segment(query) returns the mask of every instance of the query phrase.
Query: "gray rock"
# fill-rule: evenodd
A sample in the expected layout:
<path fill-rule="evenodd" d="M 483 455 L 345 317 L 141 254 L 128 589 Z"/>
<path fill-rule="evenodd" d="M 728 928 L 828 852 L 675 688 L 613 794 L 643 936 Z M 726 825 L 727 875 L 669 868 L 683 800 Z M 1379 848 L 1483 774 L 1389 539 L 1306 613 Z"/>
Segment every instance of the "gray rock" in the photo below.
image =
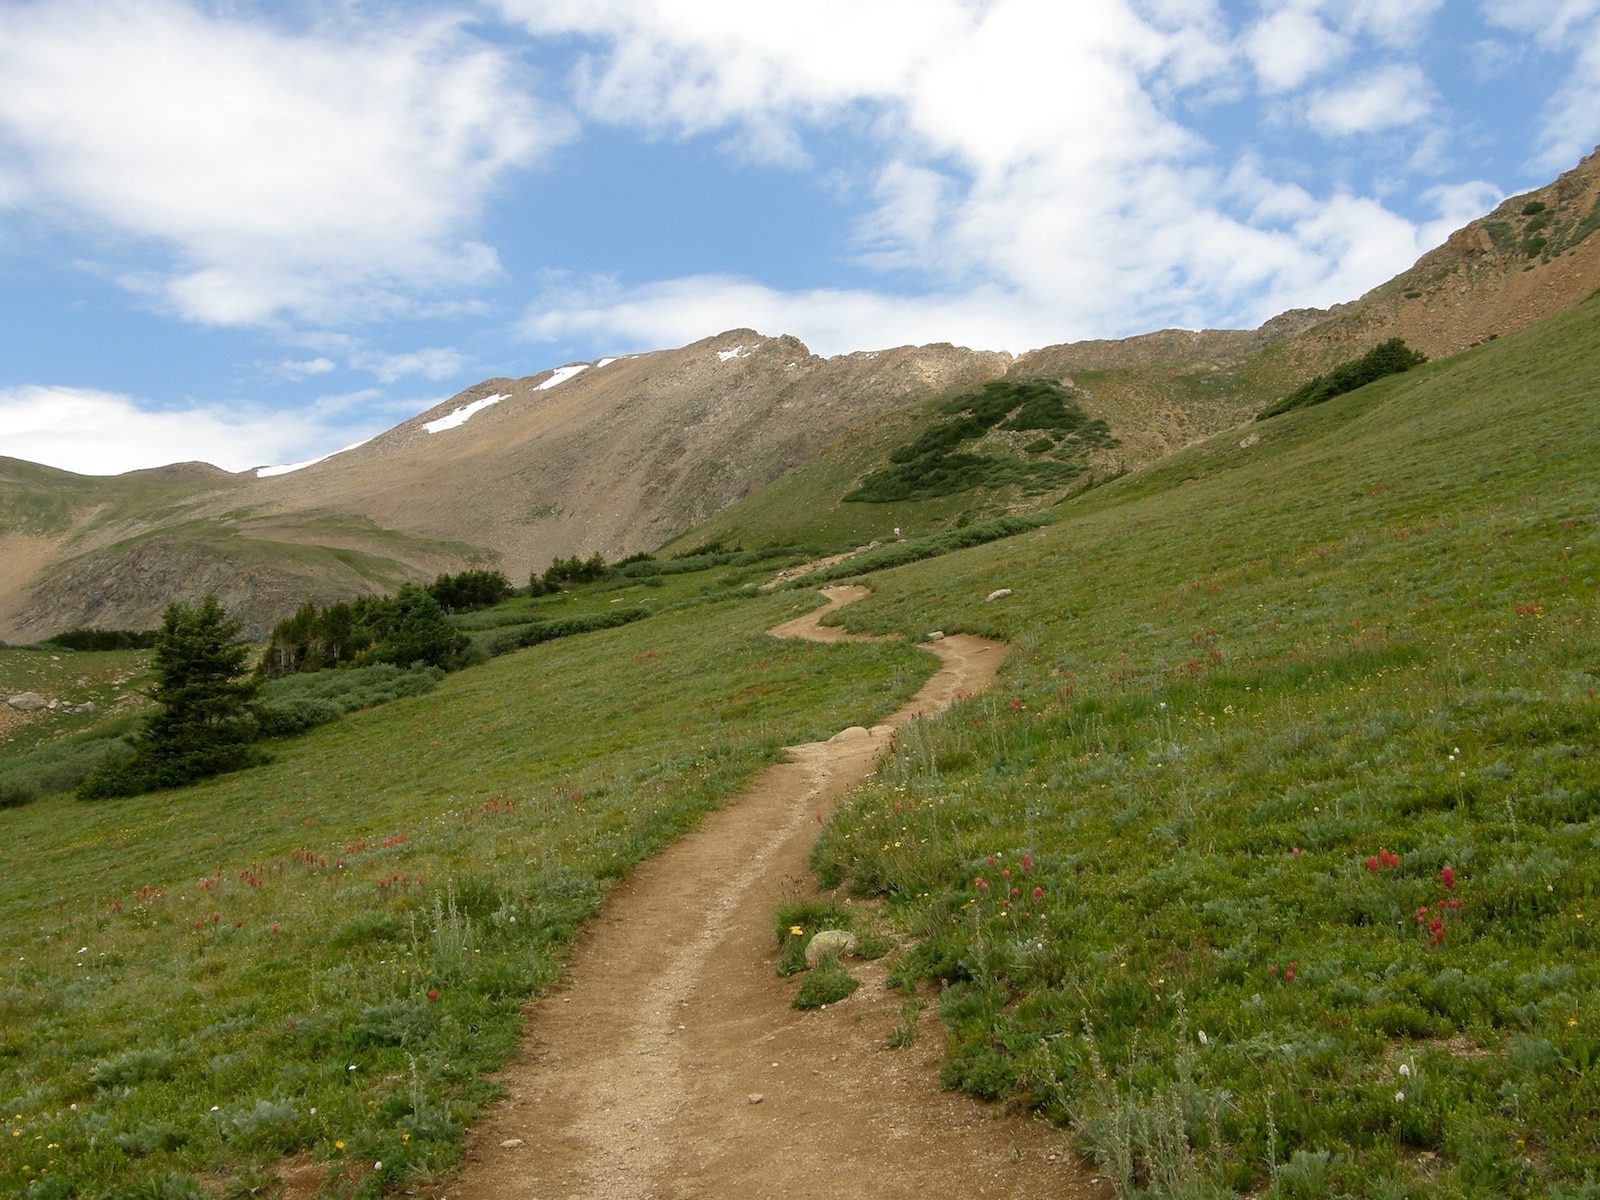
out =
<path fill-rule="evenodd" d="M 944 639 L 946 634 L 941 630 L 936 630 L 929 633 L 927 636 L 927 641 L 939 641 Z"/>
<path fill-rule="evenodd" d="M 1006 588 L 1001 588 L 993 591 L 986 596 L 985 603 L 1013 595 L 1012 589 Z"/>
<path fill-rule="evenodd" d="M 45 698 L 36 693 L 28 692 L 8 697 L 6 703 L 11 707 L 20 711 L 29 712 L 36 711 L 48 707 L 49 703 Z"/>
<path fill-rule="evenodd" d="M 85 702 L 77 705 L 71 706 L 70 711 L 76 714 L 91 714 L 98 711 L 97 706 L 92 702 Z"/>
<path fill-rule="evenodd" d="M 841 957 L 854 951 L 857 944 L 857 938 L 853 933 L 843 930 L 832 929 L 820 931 L 811 938 L 806 947 L 805 958 L 808 967 L 814 967 L 823 956 L 830 955 Z"/>
<path fill-rule="evenodd" d="M 862 739 L 870 737 L 869 731 L 862 726 L 853 726 L 845 728 L 829 738 L 829 743 L 837 743 Z"/>

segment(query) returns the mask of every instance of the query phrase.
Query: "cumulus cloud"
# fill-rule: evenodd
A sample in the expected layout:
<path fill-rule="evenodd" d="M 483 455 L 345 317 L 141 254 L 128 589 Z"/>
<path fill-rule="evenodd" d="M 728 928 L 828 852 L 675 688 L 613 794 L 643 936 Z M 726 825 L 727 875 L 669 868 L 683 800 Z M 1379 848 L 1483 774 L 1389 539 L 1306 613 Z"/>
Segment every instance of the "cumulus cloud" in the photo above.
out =
<path fill-rule="evenodd" d="M 276 374 L 292 382 L 298 382 L 307 378 L 327 373 L 336 369 L 336 362 L 326 357 L 321 356 L 308 360 L 283 360 L 276 366 Z"/>
<path fill-rule="evenodd" d="M 242 412 L 219 405 L 196 405 L 181 409 L 159 410 L 144 406 L 128 395 L 88 389 L 32 385 L 0 390 L 0 440 L 8 455 L 85 474 L 106 475 L 182 461 L 206 461 L 233 472 L 268 463 L 298 460 L 322 452 L 322 447 L 348 443 L 350 430 L 330 428 L 314 410 L 288 414 L 263 411 Z"/>
<path fill-rule="evenodd" d="M 96 235 L 110 275 L 191 319 L 229 326 L 284 317 L 320 323 L 412 311 L 429 296 L 451 294 L 498 271 L 496 253 L 470 236 L 484 197 L 508 169 L 527 164 L 573 131 L 567 119 L 538 108 L 521 90 L 511 56 L 466 37 L 454 19 L 442 17 L 361 30 L 329 26 L 290 34 L 253 20 L 204 14 L 172 0 L 65 0 L 61 3 L 6 6 L 0 17 L 0 202 Z M 129 256 L 152 245 L 160 251 L 160 266 Z"/>
<path fill-rule="evenodd" d="M 1535 154 L 1528 165 L 1536 171 L 1561 170 L 1592 150 L 1600 137 L 1600 0 L 1485 0 L 1485 15 L 1500 27 L 1532 35 L 1539 46 L 1554 53 L 1571 52 L 1572 67 L 1541 110 Z"/>
<path fill-rule="evenodd" d="M 428 347 L 417 351 L 385 356 L 359 355 L 353 360 L 354 364 L 372 371 L 383 383 L 391 383 L 405 377 L 419 375 L 430 380 L 439 380 L 456 374 L 470 362 L 467 356 L 451 348 Z"/>
<path fill-rule="evenodd" d="M 1265 89 L 1270 92 L 1293 90 L 1335 66 L 1351 52 L 1352 46 L 1347 38 L 1327 25 L 1311 7 L 1287 6 L 1265 16 L 1250 29 L 1244 39 L 1244 48 Z"/>
<path fill-rule="evenodd" d="M 1414 125 L 1428 116 L 1433 108 L 1434 91 L 1421 69 L 1414 64 L 1395 64 L 1362 74 L 1340 87 L 1319 91 L 1311 97 L 1307 110 L 1307 118 L 1312 127 L 1324 135 L 1347 137 Z"/>
<path fill-rule="evenodd" d="M 759 323 L 832 348 L 940 338 L 1015 350 L 1068 336 L 1118 336 L 1159 326 L 1260 321 L 1285 305 L 1328 304 L 1375 285 L 1425 249 L 1420 228 L 1370 199 L 1281 188 L 1274 203 L 1269 180 L 1252 192 L 1178 116 L 1186 89 L 1207 96 L 1249 59 L 1267 88 L 1296 89 L 1344 62 L 1358 44 L 1402 46 L 1425 30 L 1439 0 L 1339 3 L 1302 0 L 1275 6 L 1236 40 L 1211 0 L 1113 0 L 1087 7 L 1041 0 L 792 0 L 751 8 L 724 0 L 501 0 L 501 9 L 537 34 L 580 34 L 594 40 L 573 71 L 581 109 L 588 117 L 670 136 L 733 134 L 738 147 L 767 146 L 775 160 L 803 164 L 808 140 L 840 131 L 879 152 L 870 211 L 858 222 L 853 243 L 858 266 L 897 274 L 896 289 L 852 288 L 783 293 L 748 279 L 699 276 L 623 288 L 602 281 L 539 299 L 523 324 L 528 336 L 559 341 L 589 330 L 629 346 L 702 336 L 708 329 Z M 1347 137 L 1420 121 L 1432 102 L 1432 89 L 1418 67 L 1399 65 L 1374 72 L 1348 91 L 1322 93 L 1314 116 L 1325 131 Z M 906 296 L 906 278 L 921 279 L 927 292 Z"/>

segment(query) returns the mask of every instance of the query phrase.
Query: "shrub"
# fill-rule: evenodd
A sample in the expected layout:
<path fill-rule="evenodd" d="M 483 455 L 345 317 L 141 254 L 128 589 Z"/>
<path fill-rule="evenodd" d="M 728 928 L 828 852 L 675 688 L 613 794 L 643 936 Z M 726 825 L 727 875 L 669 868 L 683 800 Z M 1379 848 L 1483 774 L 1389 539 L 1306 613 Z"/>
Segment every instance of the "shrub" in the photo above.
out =
<path fill-rule="evenodd" d="M 493 606 L 504 600 L 512 591 L 510 580 L 499 570 L 468 570 L 455 575 L 441 574 L 427 590 L 447 613 L 468 612 Z"/>
<path fill-rule="evenodd" d="M 1032 492 L 1063 486 L 1083 472 L 1082 460 L 1092 449 L 1116 444 L 1105 421 L 1085 415 L 1069 388 L 1049 379 L 998 379 L 947 401 L 941 411 L 957 418 L 931 426 L 915 440 L 890 452 L 889 465 L 868 474 L 844 501 L 878 503 L 934 498 L 980 487 L 994 488 L 1017 484 Z M 1036 439 L 1026 448 L 1030 454 L 1053 453 L 1052 460 L 1026 462 L 1011 455 L 978 455 L 962 448 L 996 428 L 1012 431 L 1040 431 L 1060 436 Z"/>
<path fill-rule="evenodd" d="M 833 955 L 825 955 L 819 959 L 816 966 L 811 969 L 793 1001 L 793 1008 L 804 1010 L 813 1009 L 845 999 L 860 986 L 860 980 L 848 973 Z"/>
<path fill-rule="evenodd" d="M 48 743 L 29 752 L 8 760 L 0 770 L 0 808 L 17 807 L 31 802 L 42 795 L 74 791 L 103 765 L 112 768 L 123 766 L 132 758 L 133 750 L 123 737 L 103 727 L 92 735 Z"/>
<path fill-rule="evenodd" d="M 1360 358 L 1343 363 L 1327 374 L 1316 376 L 1258 414 L 1256 420 L 1263 420 L 1296 409 L 1322 403 L 1390 375 L 1406 371 L 1427 361 L 1426 356 L 1407 347 L 1401 338 L 1395 337 L 1375 346 Z"/>
<path fill-rule="evenodd" d="M 275 627 L 257 673 L 269 679 L 350 664 L 390 663 L 405 667 L 420 662 L 449 669 L 461 665 L 460 659 L 469 642 L 448 620 L 444 609 L 430 589 L 404 584 L 393 597 L 363 596 L 352 602 L 337 602 L 324 608 L 308 602 Z"/>
<path fill-rule="evenodd" d="M 146 650 L 154 647 L 159 631 L 154 629 L 141 631 L 79 628 L 57 634 L 43 642 L 48 646 L 77 651 Z"/>
<path fill-rule="evenodd" d="M 252 708 L 263 736 L 287 736 L 337 719 L 348 712 L 373 707 L 401 697 L 422 694 L 432 689 L 446 672 L 437 666 L 420 665 L 403 668 L 387 662 L 364 667 L 344 668 L 286 677 L 264 683 Z"/>

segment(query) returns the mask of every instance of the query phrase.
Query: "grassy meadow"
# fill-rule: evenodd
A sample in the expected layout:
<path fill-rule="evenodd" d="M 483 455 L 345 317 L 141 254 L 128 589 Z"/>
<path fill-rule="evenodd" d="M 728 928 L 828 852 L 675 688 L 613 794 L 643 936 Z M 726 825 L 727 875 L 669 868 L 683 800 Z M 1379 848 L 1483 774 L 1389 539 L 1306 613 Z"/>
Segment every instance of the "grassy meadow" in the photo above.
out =
<path fill-rule="evenodd" d="M 1007 639 L 1013 649 L 996 689 L 902 730 L 894 753 L 825 828 L 812 861 L 825 886 L 879 900 L 872 926 L 894 931 L 892 985 L 938 1008 L 949 1034 L 946 1084 L 1063 1119 L 1124 1197 L 1600 1197 L 1600 522 L 1600 298 L 1540 325 L 1312 407 L 1242 428 L 1078 495 L 1023 532 L 981 545 L 954 524 L 994 515 L 984 493 L 939 499 L 937 510 L 835 503 L 926 411 L 758 494 L 681 543 L 834 545 L 898 524 L 927 541 L 891 547 L 829 573 L 871 568 L 872 596 L 839 615 L 860 632 L 968 631 Z M 188 789 L 90 806 L 57 795 L 0 813 L 0 1193 L 37 1198 L 257 1195 L 284 1159 L 327 1160 L 329 1194 L 376 1195 L 417 1185 L 454 1162 L 465 1125 L 492 1093 L 485 1076 L 515 1048 L 520 1003 L 556 977 L 565 947 L 611 883 L 736 790 L 782 746 L 882 716 L 919 686 L 930 660 L 907 644 L 777 644 L 759 631 L 816 603 L 810 589 L 755 595 L 750 585 L 791 561 L 781 553 L 651 578 L 616 578 L 560 597 L 522 598 L 462 622 L 484 653 L 537 622 L 644 608 L 650 619 L 502 655 L 404 698 L 271 745 L 273 764 Z M 126 681 L 143 659 L 4 650 L 0 668 Z"/>
<path fill-rule="evenodd" d="M 286 1157 L 330 1161 L 330 1192 L 373 1196 L 428 1177 L 455 1161 L 464 1127 L 493 1091 L 485 1076 L 516 1048 L 521 1003 L 558 974 L 565 947 L 613 881 L 737 790 L 786 745 L 880 718 L 912 694 L 931 669 L 932 657 L 907 645 L 828 646 L 773 641 L 760 631 L 816 604 L 816 597 L 783 593 L 683 609 L 636 624 L 525 649 L 448 677 L 427 694 L 396 701 L 270 745 L 274 763 L 190 788 L 90 806 L 59 794 L 0 815 L 0 1194 L 34 1197 L 170 1197 L 256 1194 Z"/>
<path fill-rule="evenodd" d="M 945 1081 L 981 1097 L 1019 1100 L 1068 1121 L 1124 1196 L 1600 1196 L 1600 523 L 1600 298 L 1539 326 L 1311 408 L 1224 435 L 1064 504 L 1052 526 L 951 556 L 871 575 L 876 594 L 839 616 L 861 632 L 960 630 L 1007 638 L 1014 650 L 996 690 L 902 731 L 896 755 L 838 812 L 813 856 L 824 883 L 882 899 L 908 945 L 893 980 L 937 998 L 951 1039 Z"/>

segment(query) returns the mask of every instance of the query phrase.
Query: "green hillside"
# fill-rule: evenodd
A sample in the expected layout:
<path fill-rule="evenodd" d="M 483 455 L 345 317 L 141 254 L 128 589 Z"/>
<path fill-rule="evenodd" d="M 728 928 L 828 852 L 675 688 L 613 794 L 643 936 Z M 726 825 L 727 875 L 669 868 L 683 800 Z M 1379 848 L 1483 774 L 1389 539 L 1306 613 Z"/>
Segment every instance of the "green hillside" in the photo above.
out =
<path fill-rule="evenodd" d="M 1045 528 L 868 576 L 876 594 L 841 615 L 862 632 L 970 631 L 1006 638 L 1014 648 L 996 691 L 900 731 L 897 751 L 826 827 L 813 861 L 824 883 L 879 900 L 902 941 L 891 979 L 938 1002 L 951 1038 L 946 1083 L 1066 1118 L 1124 1196 L 1600 1196 L 1600 974 L 1593 931 L 1600 874 L 1600 446 L 1600 299 L 1529 330 L 1206 442 L 1063 503 Z M 93 806 L 54 796 L 0 814 L 0 1191 L 33 1197 L 187 1195 L 195 1177 L 245 1195 L 283 1155 L 385 1165 L 349 1180 L 356 1195 L 411 1185 L 447 1164 L 516 1037 L 519 1003 L 558 972 L 562 949 L 610 883 L 739 787 L 782 746 L 888 713 L 930 669 L 912 646 L 778 644 L 758 632 L 815 601 L 810 592 L 751 595 L 730 563 L 712 575 L 585 593 L 577 609 L 724 598 L 496 658 L 407 698 L 274 745 L 274 764 L 193 788 Z M 932 405 L 915 421 L 888 421 L 703 525 L 687 543 L 833 544 L 863 537 L 855 509 L 918 534 L 976 515 L 971 496 L 920 502 L 945 509 L 833 503 L 851 483 L 937 418 Z M 521 600 L 473 625 L 484 636 L 541 608 Z"/>
<path fill-rule="evenodd" d="M 0 812 L 4 883 L 0 899 L 0 1195 L 189 1197 L 194 1176 L 224 1182 L 238 1196 L 261 1184 L 256 1170 L 302 1150 L 347 1166 L 384 1162 L 355 1191 L 367 1196 L 454 1162 L 463 1128 L 492 1090 L 485 1078 L 515 1047 L 522 1001 L 557 975 L 565 946 L 611 882 L 737 790 L 786 745 L 880 718 L 910 695 L 930 671 L 931 657 L 907 645 L 830 646 L 773 641 L 759 631 L 816 603 L 789 593 L 692 607 L 611 632 L 547 643 L 452 676 L 426 695 L 393 702 L 271 746 L 275 763 L 188 789 L 89 806 L 62 795 Z"/>
<path fill-rule="evenodd" d="M 830 825 L 813 859 L 824 881 L 886 898 L 914 945 L 897 973 L 903 984 L 938 985 L 952 1041 L 946 1082 L 986 1097 L 1019 1096 L 1073 1122 L 1122 1191 L 1178 1195 L 1593 1195 L 1600 1152 L 1600 974 L 1593 951 L 1600 836 L 1600 476 L 1594 381 L 1600 377 L 1600 300 L 1593 299 L 1539 327 L 1310 408 L 1204 444 L 1066 505 L 1056 525 L 958 555 L 871 576 L 876 595 L 845 614 L 852 629 L 966 630 L 1007 638 L 1016 648 L 999 690 L 926 725 Z"/>

